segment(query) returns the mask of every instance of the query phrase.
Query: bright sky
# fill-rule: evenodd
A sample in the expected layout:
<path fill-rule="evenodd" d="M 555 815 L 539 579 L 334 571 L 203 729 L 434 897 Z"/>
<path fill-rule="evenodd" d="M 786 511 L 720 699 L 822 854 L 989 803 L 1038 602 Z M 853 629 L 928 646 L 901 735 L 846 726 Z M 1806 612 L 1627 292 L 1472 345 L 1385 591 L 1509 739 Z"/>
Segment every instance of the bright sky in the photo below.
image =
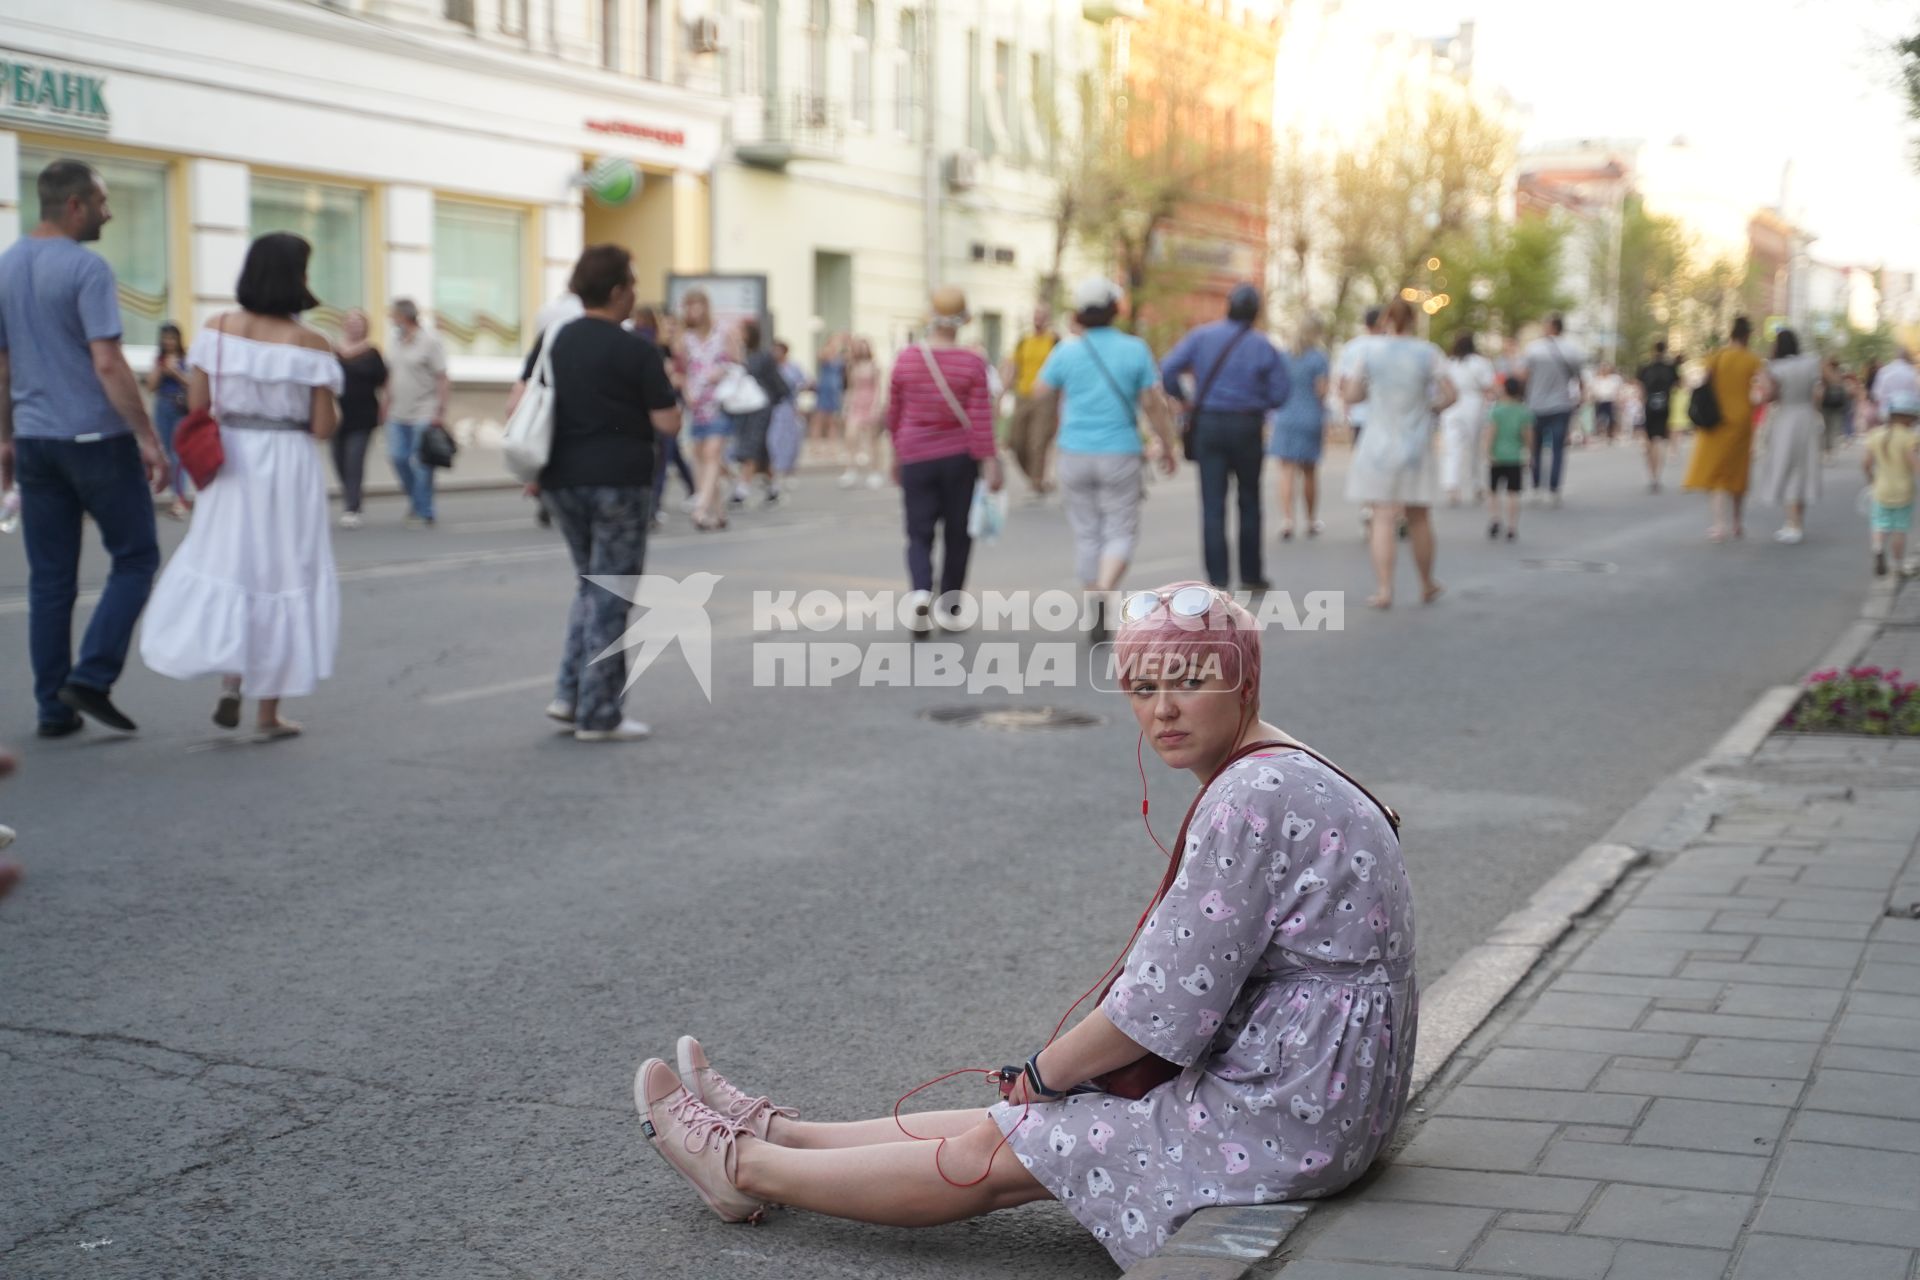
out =
<path fill-rule="evenodd" d="M 1904 0 L 1766 0 L 1753 6 L 1719 0 L 1601 0 L 1571 8 L 1524 0 L 1346 0 L 1349 14 L 1387 30 L 1434 36 L 1450 33 L 1461 20 L 1476 20 L 1476 74 L 1502 87 L 1532 114 L 1528 141 L 1626 137 L 1666 143 L 1678 135 L 1750 176 L 1739 196 L 1757 205 L 1777 202 L 1784 163 L 1794 164 L 1788 209 L 1815 235 L 1814 256 L 1832 264 L 1920 268 L 1920 180 L 1909 163 L 1908 141 L 1917 132 L 1906 116 L 1887 44 L 1920 24 L 1920 12 Z"/>

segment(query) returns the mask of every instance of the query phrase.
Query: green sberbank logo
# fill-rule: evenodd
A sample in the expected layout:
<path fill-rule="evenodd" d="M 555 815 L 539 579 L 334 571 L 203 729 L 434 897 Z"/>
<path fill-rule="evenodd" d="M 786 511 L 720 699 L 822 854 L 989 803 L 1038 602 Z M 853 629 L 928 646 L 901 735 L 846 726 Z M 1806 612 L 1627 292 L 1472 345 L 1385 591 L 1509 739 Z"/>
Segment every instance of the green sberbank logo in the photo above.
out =
<path fill-rule="evenodd" d="M 111 120 L 104 93 L 104 77 L 26 57 L 0 51 L 0 118 L 15 122 L 40 125 L 67 131 L 106 134 Z"/>

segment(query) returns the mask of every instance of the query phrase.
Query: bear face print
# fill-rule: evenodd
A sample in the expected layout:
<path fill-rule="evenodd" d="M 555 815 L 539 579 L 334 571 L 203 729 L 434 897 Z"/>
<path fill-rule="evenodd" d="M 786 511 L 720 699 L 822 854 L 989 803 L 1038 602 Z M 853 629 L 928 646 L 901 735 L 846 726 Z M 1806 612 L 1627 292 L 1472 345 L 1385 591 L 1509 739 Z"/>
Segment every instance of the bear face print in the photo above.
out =
<path fill-rule="evenodd" d="M 1322 833 L 1319 844 L 1320 857 L 1325 858 L 1336 857 L 1344 851 L 1345 847 L 1344 837 L 1339 829 L 1328 829 Z"/>
<path fill-rule="evenodd" d="M 1189 994 L 1197 996 L 1204 995 L 1211 991 L 1215 981 L 1214 976 L 1207 966 L 1199 964 L 1190 975 L 1179 979 L 1179 983 Z"/>
<path fill-rule="evenodd" d="M 1129 1102 L 1127 1109 L 1128 1113 L 1133 1116 L 1150 1119 L 1157 1108 L 1158 1098 L 1149 1097 Z"/>
<path fill-rule="evenodd" d="M 1170 935 L 1173 940 L 1172 945 L 1177 946 L 1190 942 L 1196 935 L 1192 929 L 1182 924 L 1176 924 L 1170 931 Z"/>
<path fill-rule="evenodd" d="M 1274 792 L 1280 790 L 1285 780 L 1284 775 L 1278 770 L 1270 766 L 1260 765 L 1251 783 L 1253 789 L 1265 792 Z"/>
<path fill-rule="evenodd" d="M 1285 936 L 1293 936 L 1301 932 L 1307 926 L 1307 920 L 1304 914 L 1295 913 L 1284 921 L 1279 927 L 1279 932 Z"/>
<path fill-rule="evenodd" d="M 1298 895 L 1303 895 L 1324 890 L 1329 882 L 1310 869 L 1306 869 L 1297 880 L 1294 887 L 1294 892 Z"/>
<path fill-rule="evenodd" d="M 1188 1126 L 1190 1132 L 1196 1132 L 1205 1127 L 1211 1119 L 1211 1114 L 1204 1103 L 1196 1101 L 1188 1107 Z"/>
<path fill-rule="evenodd" d="M 1336 944 L 1332 938 L 1322 938 L 1315 943 L 1314 949 L 1316 953 L 1324 957 L 1333 957 L 1336 951 Z"/>
<path fill-rule="evenodd" d="M 1116 983 L 1109 993 L 1107 998 L 1117 1012 L 1125 1014 L 1131 1002 L 1133 989 L 1133 985 Z"/>
<path fill-rule="evenodd" d="M 1365 918 L 1367 924 L 1375 933 L 1381 933 L 1387 931 L 1390 921 L 1384 906 L 1377 903 L 1371 907 Z"/>
<path fill-rule="evenodd" d="M 1087 1188 L 1090 1198 L 1112 1193 L 1116 1187 L 1109 1172 L 1103 1168 L 1096 1167 L 1087 1173 Z"/>
<path fill-rule="evenodd" d="M 1146 1171 L 1151 1167 L 1151 1156 L 1149 1150 L 1143 1147 L 1129 1147 L 1128 1154 L 1139 1170 Z"/>
<path fill-rule="evenodd" d="M 1195 1194 L 1200 1200 L 1216 1205 L 1220 1200 L 1222 1192 L 1218 1184 L 1205 1183 L 1195 1188 Z"/>
<path fill-rule="evenodd" d="M 1095 1120 L 1090 1127 L 1087 1135 L 1090 1147 L 1102 1155 L 1106 1154 L 1109 1143 L 1116 1132 L 1112 1126 L 1103 1121 Z"/>
<path fill-rule="evenodd" d="M 1077 1144 L 1077 1137 L 1067 1132 L 1061 1125 L 1055 1125 L 1049 1133 L 1049 1147 L 1056 1156 L 1065 1157 L 1071 1153 Z"/>
<path fill-rule="evenodd" d="M 1163 1210 L 1170 1212 L 1177 1208 L 1179 1201 L 1179 1195 L 1170 1189 L 1162 1189 L 1158 1194 L 1158 1202 Z"/>
<path fill-rule="evenodd" d="M 1329 1153 L 1313 1150 L 1305 1153 L 1300 1162 L 1300 1171 L 1304 1174 L 1312 1175 L 1323 1171 L 1330 1164 L 1331 1157 Z"/>
<path fill-rule="evenodd" d="M 1227 904 L 1223 896 L 1217 889 L 1205 895 L 1201 900 L 1200 907 L 1202 915 L 1211 922 L 1221 923 L 1237 915 L 1237 910 Z"/>
<path fill-rule="evenodd" d="M 1336 909 L 1341 916 L 1353 916 L 1357 914 L 1357 904 L 1350 898 L 1341 898 Z"/>
<path fill-rule="evenodd" d="M 1164 1147 L 1163 1152 L 1167 1160 L 1174 1164 L 1179 1164 L 1183 1162 L 1184 1152 L 1184 1143 L 1174 1143 Z"/>
<path fill-rule="evenodd" d="M 1225 1162 L 1225 1170 L 1227 1174 L 1232 1175 L 1245 1172 L 1251 1165 L 1251 1155 L 1245 1147 L 1234 1143 L 1223 1143 L 1218 1147 Z"/>
<path fill-rule="evenodd" d="M 1290 809 L 1285 814 L 1282 822 L 1281 839 L 1290 843 L 1303 840 L 1313 832 L 1317 825 L 1317 820 L 1308 818 L 1302 818 Z"/>
<path fill-rule="evenodd" d="M 1238 863 L 1238 857 L 1229 849 L 1219 849 L 1209 853 L 1204 863 L 1218 875 L 1223 876 L 1228 875 Z"/>
<path fill-rule="evenodd" d="M 1256 842 L 1264 841 L 1268 825 L 1267 817 L 1262 813 L 1251 807 L 1243 811 L 1243 816 L 1250 833 Z"/>
<path fill-rule="evenodd" d="M 1347 1076 L 1340 1072 L 1333 1072 L 1329 1080 L 1328 1097 L 1331 1102 L 1338 1102 L 1346 1096 L 1348 1084 Z"/>
<path fill-rule="evenodd" d="M 1237 1047 L 1244 1050 L 1255 1048 L 1265 1045 L 1267 1041 L 1267 1030 L 1262 1024 L 1251 1023 L 1245 1027 L 1236 1040 Z"/>
<path fill-rule="evenodd" d="M 1252 1095 L 1247 1098 L 1249 1110 L 1256 1115 L 1265 1110 L 1270 1109 L 1278 1104 L 1278 1097 L 1269 1090 L 1257 1095 Z"/>
<path fill-rule="evenodd" d="M 1402 945 L 1402 935 L 1397 931 L 1388 936 L 1387 955 L 1391 958 L 1398 958 L 1401 953 Z"/>
<path fill-rule="evenodd" d="M 1092 1229 L 1092 1233 L 1095 1237 L 1097 1241 L 1104 1243 L 1112 1238 L 1113 1232 L 1103 1224 L 1095 1224 Z"/>
<path fill-rule="evenodd" d="M 1197 1022 L 1196 1035 L 1211 1035 L 1219 1029 L 1222 1024 L 1222 1015 L 1216 1010 L 1200 1010 L 1197 1016 Z"/>
<path fill-rule="evenodd" d="M 1359 1164 L 1364 1154 L 1364 1148 L 1356 1146 L 1349 1149 L 1342 1158 L 1343 1171 L 1351 1173 Z"/>
<path fill-rule="evenodd" d="M 1310 1102 L 1298 1093 L 1290 1098 L 1290 1110 L 1294 1117 L 1310 1125 L 1317 1125 L 1324 1116 L 1324 1107 Z"/>
<path fill-rule="evenodd" d="M 1266 1184 L 1256 1184 L 1253 1194 L 1255 1205 L 1261 1205 L 1268 1203 L 1272 1194 Z"/>
<path fill-rule="evenodd" d="M 1269 1159 L 1277 1160 L 1284 1155 L 1285 1147 L 1284 1143 L 1276 1137 L 1269 1136 L 1261 1139 L 1261 1146 L 1264 1153 Z"/>
<path fill-rule="evenodd" d="M 1361 1041 L 1357 1051 L 1357 1061 L 1362 1068 L 1372 1068 L 1376 1061 L 1374 1054 L 1374 1042 L 1370 1037 Z"/>
<path fill-rule="evenodd" d="M 1155 963 L 1149 960 L 1142 963 L 1137 973 L 1137 981 L 1139 985 L 1151 987 L 1156 993 L 1164 993 L 1166 988 L 1166 977 L 1164 971 Z"/>
<path fill-rule="evenodd" d="M 1351 854 L 1350 863 L 1356 876 L 1363 883 L 1368 882 L 1377 860 L 1374 853 L 1363 850 L 1356 850 Z"/>

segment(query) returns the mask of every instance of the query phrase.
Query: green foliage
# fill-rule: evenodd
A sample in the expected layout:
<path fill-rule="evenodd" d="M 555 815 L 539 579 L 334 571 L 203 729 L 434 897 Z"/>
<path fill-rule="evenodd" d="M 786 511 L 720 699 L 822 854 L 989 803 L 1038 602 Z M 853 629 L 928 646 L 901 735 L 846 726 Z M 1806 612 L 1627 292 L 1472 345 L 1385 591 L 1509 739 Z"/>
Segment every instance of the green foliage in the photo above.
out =
<path fill-rule="evenodd" d="M 1421 285 L 1432 293 L 1445 293 L 1451 302 L 1434 316 L 1429 335 L 1445 348 L 1463 327 L 1479 335 L 1514 333 L 1571 304 L 1560 286 L 1561 259 L 1567 235 L 1565 226 L 1544 218 L 1527 218 L 1516 223 L 1486 222 L 1456 234 L 1438 253 L 1443 265 L 1436 280 Z"/>
<path fill-rule="evenodd" d="M 1862 369 L 1870 363 L 1885 364 L 1893 358 L 1898 348 L 1898 340 L 1892 329 L 1883 320 L 1873 331 L 1863 332 L 1847 327 L 1834 353 L 1847 368 Z"/>
<path fill-rule="evenodd" d="M 1625 201 L 1620 239 L 1620 307 L 1619 338 L 1623 361 L 1636 361 L 1650 350 L 1654 340 L 1669 339 L 1673 322 L 1681 310 L 1692 252 L 1686 229 L 1675 219 L 1648 212 L 1640 196 L 1632 195 Z"/>
<path fill-rule="evenodd" d="M 1783 720 L 1780 728 L 1800 732 L 1853 733 L 1877 736 L 1920 736 L 1920 684 L 1902 680 L 1901 670 L 1884 671 L 1876 666 L 1856 666 L 1845 670 L 1829 669 L 1810 675 L 1799 701 Z"/>

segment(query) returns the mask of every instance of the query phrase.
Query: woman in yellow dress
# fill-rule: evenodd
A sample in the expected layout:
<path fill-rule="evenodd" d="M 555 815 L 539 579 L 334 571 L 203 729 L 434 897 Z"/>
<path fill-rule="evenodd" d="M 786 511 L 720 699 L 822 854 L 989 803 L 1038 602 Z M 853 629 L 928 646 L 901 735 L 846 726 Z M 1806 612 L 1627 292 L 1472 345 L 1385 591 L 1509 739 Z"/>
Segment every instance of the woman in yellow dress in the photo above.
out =
<path fill-rule="evenodd" d="M 1697 429 L 1684 483 L 1688 490 L 1706 490 L 1709 495 L 1712 523 L 1706 536 L 1715 543 L 1743 536 L 1742 512 L 1751 466 L 1753 431 L 1753 383 L 1765 362 L 1749 349 L 1752 328 L 1750 320 L 1742 315 L 1733 322 L 1729 344 L 1717 350 L 1706 360 L 1707 376 L 1711 381 L 1720 409 L 1720 425 L 1709 429 Z"/>

